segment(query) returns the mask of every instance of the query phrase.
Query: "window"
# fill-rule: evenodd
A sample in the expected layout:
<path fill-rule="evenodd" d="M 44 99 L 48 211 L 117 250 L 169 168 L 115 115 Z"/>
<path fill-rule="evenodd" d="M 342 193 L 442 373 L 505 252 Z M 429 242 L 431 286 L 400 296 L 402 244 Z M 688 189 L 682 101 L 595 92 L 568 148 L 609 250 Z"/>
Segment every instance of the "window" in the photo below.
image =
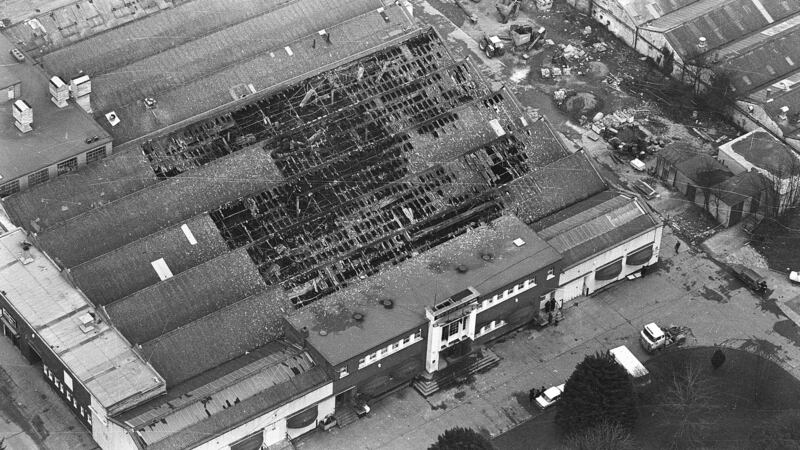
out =
<path fill-rule="evenodd" d="M 534 277 L 529 280 L 531 286 L 535 286 L 537 285 L 536 280 L 536 278 Z"/>
<path fill-rule="evenodd" d="M 359 359 L 359 368 L 363 367 L 365 365 L 366 361 L 366 357 Z"/>
<path fill-rule="evenodd" d="M 42 367 L 44 375 L 47 376 L 49 370 L 47 365 L 45 364 L 44 363 Z"/>
<path fill-rule="evenodd" d="M 547 278 L 548 280 L 552 279 L 555 275 L 554 271 L 554 267 L 553 269 L 552 267 L 548 269 Z"/>
<path fill-rule="evenodd" d="M 392 345 L 392 349 L 397 349 L 400 345 L 401 342 L 402 344 L 402 340 L 400 343 L 396 343 Z"/>
<path fill-rule="evenodd" d="M 87 411 L 86 418 L 86 420 L 89 426 L 92 426 L 92 413 Z"/>
<path fill-rule="evenodd" d="M 71 392 L 69 391 L 67 391 L 66 394 L 67 401 L 70 402 L 72 399 L 73 398 Z"/>
<path fill-rule="evenodd" d="M 413 336 L 409 336 L 409 337 L 404 338 L 402 342 L 404 344 L 408 344 L 410 341 L 412 337 Z"/>
<path fill-rule="evenodd" d="M 73 397 L 72 400 L 73 408 L 77 409 L 78 407 L 78 406 L 76 398 Z"/>
<path fill-rule="evenodd" d="M 422 333 L 421 329 L 417 331 L 414 336 L 415 339 L 418 339 L 422 337 Z"/>
<path fill-rule="evenodd" d="M 47 182 L 49 178 L 49 173 L 47 168 L 46 168 L 33 173 L 28 176 L 28 187 L 32 187 Z"/>
<path fill-rule="evenodd" d="M 95 162 L 105 158 L 106 154 L 106 150 L 105 147 L 100 147 L 87 152 L 86 157 L 87 164 Z"/>
<path fill-rule="evenodd" d="M 20 191 L 19 180 L 14 180 L 1 185 L 0 186 L 0 198 L 5 197 L 11 195 Z"/>
<path fill-rule="evenodd" d="M 64 372 L 63 375 L 64 383 L 71 391 L 74 390 L 73 385 L 73 381 L 70 375 L 66 372 Z"/>
<path fill-rule="evenodd" d="M 341 379 L 349 375 L 348 370 L 346 366 L 342 367 L 341 366 L 338 370 L 338 378 Z"/>
<path fill-rule="evenodd" d="M 81 406 L 80 405 L 79 410 L 80 416 L 83 417 L 85 416 L 85 412 L 83 407 Z"/>
<path fill-rule="evenodd" d="M 58 175 L 60 175 L 71 172 L 77 170 L 78 165 L 77 158 L 78 157 L 74 157 L 70 159 L 57 164 L 57 169 Z"/>

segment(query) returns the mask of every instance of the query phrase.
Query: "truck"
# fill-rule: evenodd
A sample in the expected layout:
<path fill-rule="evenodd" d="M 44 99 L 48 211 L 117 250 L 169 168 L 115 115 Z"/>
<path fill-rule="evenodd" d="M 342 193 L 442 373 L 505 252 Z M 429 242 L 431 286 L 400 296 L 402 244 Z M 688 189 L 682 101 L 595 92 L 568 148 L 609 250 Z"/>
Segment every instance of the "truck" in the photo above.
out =
<path fill-rule="evenodd" d="M 645 351 L 651 354 L 657 351 L 666 349 L 673 346 L 683 345 L 691 331 L 687 327 L 675 326 L 672 325 L 666 328 L 661 327 L 655 323 L 649 323 L 644 326 L 640 333 L 640 342 Z"/>
<path fill-rule="evenodd" d="M 609 354 L 615 359 L 617 363 L 627 371 L 632 381 L 635 388 L 641 388 L 650 384 L 651 378 L 649 371 L 644 366 L 626 346 L 622 346 L 609 350 Z"/>
<path fill-rule="evenodd" d="M 763 295 L 768 293 L 768 288 L 766 279 L 756 271 L 750 268 L 740 264 L 728 264 L 733 273 L 742 283 L 755 292 Z"/>

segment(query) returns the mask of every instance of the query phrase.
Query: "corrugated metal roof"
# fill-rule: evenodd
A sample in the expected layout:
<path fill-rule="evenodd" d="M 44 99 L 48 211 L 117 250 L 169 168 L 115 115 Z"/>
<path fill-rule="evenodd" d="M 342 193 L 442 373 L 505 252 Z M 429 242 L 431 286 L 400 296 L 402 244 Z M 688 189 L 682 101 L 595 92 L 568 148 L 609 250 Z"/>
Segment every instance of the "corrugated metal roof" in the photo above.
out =
<path fill-rule="evenodd" d="M 629 15 L 636 25 L 640 25 L 670 13 L 693 3 L 698 0 L 617 0 L 620 5 Z"/>
<path fill-rule="evenodd" d="M 259 359 L 209 383 L 187 392 L 182 396 L 143 412 L 138 416 L 127 419 L 125 423 L 136 429 L 147 445 L 209 417 L 207 413 L 214 414 L 251 397 L 261 391 L 286 381 L 312 368 L 314 364 L 308 354 L 293 347 L 275 342 L 267 345 L 272 352 Z"/>
<path fill-rule="evenodd" d="M 117 330 L 104 323 L 95 324 L 94 329 L 85 333 L 79 328 L 82 324 L 80 317 L 92 311 L 90 303 L 62 277 L 58 269 L 34 246 L 29 250 L 34 262 L 24 265 L 20 260 L 22 252 L 22 242 L 26 240 L 25 232 L 19 229 L 0 236 L 0 284 L 9 303 L 34 330 L 42 341 L 51 348 L 74 376 L 104 408 L 112 411 L 131 406 L 133 402 L 149 398 L 164 392 L 164 381 L 157 372 L 136 354 Z"/>
<path fill-rule="evenodd" d="M 604 192 L 570 208 L 571 215 L 539 231 L 540 237 L 548 236 L 547 241 L 562 254 L 565 267 L 580 262 L 593 255 L 607 250 L 660 224 L 644 206 L 639 204 L 638 198 L 620 194 L 610 198 Z M 599 202 L 595 198 L 605 199 Z"/>

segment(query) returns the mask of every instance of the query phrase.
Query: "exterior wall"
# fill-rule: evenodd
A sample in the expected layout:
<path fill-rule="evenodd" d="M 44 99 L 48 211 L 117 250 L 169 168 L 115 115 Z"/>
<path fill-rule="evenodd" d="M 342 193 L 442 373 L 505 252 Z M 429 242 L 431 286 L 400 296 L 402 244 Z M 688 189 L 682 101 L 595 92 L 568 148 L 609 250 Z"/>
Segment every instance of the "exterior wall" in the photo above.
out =
<path fill-rule="evenodd" d="M 590 14 L 592 4 L 591 0 L 567 0 L 568 4 L 575 9 L 583 13 Z"/>
<path fill-rule="evenodd" d="M 2 88 L 3 93 L 0 96 L 0 104 L 14 101 L 15 99 L 19 99 L 21 95 L 21 82 L 18 82 L 12 85 L 8 86 Z"/>
<path fill-rule="evenodd" d="M 87 151 L 66 159 L 57 163 L 22 176 L 13 180 L 3 180 L 0 185 L 11 182 L 17 181 L 19 184 L 19 190 L 22 191 L 29 189 L 29 178 L 32 174 L 37 173 L 43 169 L 47 169 L 48 177 L 48 181 L 53 179 L 59 176 L 58 169 L 58 165 L 63 162 L 76 158 L 77 162 L 77 170 L 87 165 L 87 153 L 104 148 L 105 157 L 109 156 L 112 152 L 112 143 L 108 142 L 102 146 Z"/>
<path fill-rule="evenodd" d="M 52 351 L 48 346 L 44 344 L 26 321 L 17 313 L 4 296 L 0 294 L 0 310 L 4 317 L 8 316 L 15 322 L 18 335 L 16 344 L 22 353 L 32 364 L 40 365 L 42 376 L 86 428 L 91 430 L 93 423 L 89 407 L 92 403 L 92 397 L 84 387 Z M 0 331 L 4 334 L 9 331 L 8 326 L 3 324 Z"/>
<path fill-rule="evenodd" d="M 663 229 L 663 225 L 659 225 L 653 229 L 591 258 L 567 268 L 560 276 L 560 287 L 556 292 L 555 297 L 557 301 L 563 302 L 568 301 L 578 296 L 590 294 L 607 285 L 623 278 L 630 274 L 639 270 L 645 265 L 655 264 L 658 260 Z M 594 275 L 595 270 L 615 260 L 623 256 L 623 264 L 621 273 L 614 279 L 601 281 L 595 280 Z M 648 244 L 653 243 L 653 256 L 646 264 L 632 266 L 627 264 L 624 258 L 627 254 Z"/>
<path fill-rule="evenodd" d="M 262 430 L 264 434 L 264 445 L 271 445 L 288 438 L 293 439 L 316 428 L 317 424 L 334 412 L 333 384 L 328 383 L 275 409 L 194 448 L 209 450 L 227 449 L 233 443 Z M 286 423 L 288 418 L 316 404 L 319 412 L 314 422 L 301 429 L 288 429 Z"/>
<path fill-rule="evenodd" d="M 427 325 L 420 324 L 420 326 L 411 329 L 393 339 L 371 349 L 341 364 L 333 366 L 334 370 L 333 379 L 333 391 L 335 395 L 356 387 L 361 392 L 371 397 L 376 396 L 400 384 L 409 382 L 423 370 Z M 367 355 L 371 354 L 419 331 L 421 330 L 423 339 L 359 369 L 359 360 Z M 339 369 L 346 366 L 348 375 L 340 379 L 339 370 Z"/>
<path fill-rule="evenodd" d="M 598 22 L 607 28 L 613 34 L 633 48 L 636 35 L 636 25 L 616 0 L 595 0 L 592 9 L 592 17 Z"/>
<path fill-rule="evenodd" d="M 100 415 L 104 413 L 94 413 L 94 425 L 92 431 L 92 436 L 94 440 L 102 449 L 125 450 L 140 450 L 133 438 L 122 425 L 115 422 L 103 419 Z"/>

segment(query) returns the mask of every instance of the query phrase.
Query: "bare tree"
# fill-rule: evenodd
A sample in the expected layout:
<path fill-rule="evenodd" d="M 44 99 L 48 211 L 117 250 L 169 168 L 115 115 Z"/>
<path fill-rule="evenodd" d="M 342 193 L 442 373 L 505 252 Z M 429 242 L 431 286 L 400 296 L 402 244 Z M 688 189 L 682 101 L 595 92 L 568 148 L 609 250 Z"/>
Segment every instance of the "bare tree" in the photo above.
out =
<path fill-rule="evenodd" d="M 708 415 L 713 397 L 713 391 L 709 380 L 701 368 L 693 364 L 689 363 L 680 370 L 676 370 L 669 386 L 663 397 L 663 402 L 665 406 L 665 412 L 671 420 L 666 423 L 672 428 L 673 441 L 672 446 L 682 448 L 698 444 L 702 439 L 704 433 L 711 425 Z"/>
<path fill-rule="evenodd" d="M 564 443 L 564 450 L 633 450 L 640 447 L 636 445 L 629 431 L 620 425 L 613 422 L 604 421 L 594 426 L 572 434 L 567 437 Z"/>
<path fill-rule="evenodd" d="M 776 218 L 781 218 L 790 214 L 800 207 L 800 159 L 794 155 L 789 155 L 784 164 L 774 167 L 770 171 L 766 171 L 765 177 L 769 182 L 767 200 L 766 215 Z"/>

